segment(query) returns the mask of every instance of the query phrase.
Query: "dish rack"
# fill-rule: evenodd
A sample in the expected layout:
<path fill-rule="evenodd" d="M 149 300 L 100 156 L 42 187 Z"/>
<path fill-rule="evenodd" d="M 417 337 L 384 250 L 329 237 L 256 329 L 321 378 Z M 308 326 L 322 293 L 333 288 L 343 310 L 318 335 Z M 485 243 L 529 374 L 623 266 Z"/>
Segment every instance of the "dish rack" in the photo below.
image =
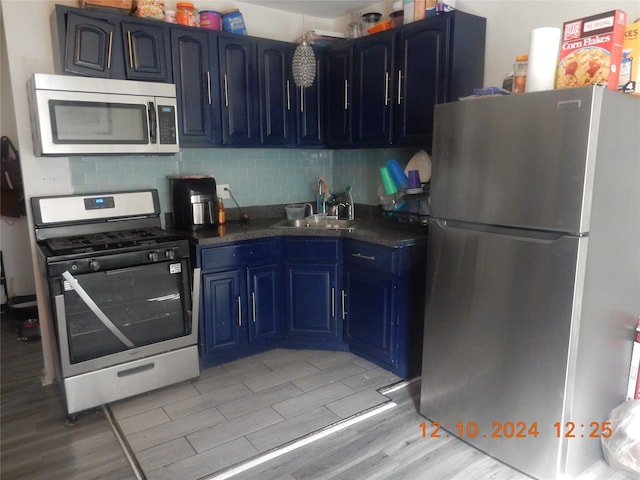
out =
<path fill-rule="evenodd" d="M 414 194 L 403 193 L 402 200 L 396 208 L 391 210 L 387 210 L 383 209 L 383 219 L 398 223 L 417 225 L 427 227 L 429 215 L 429 204 L 430 184 L 427 183 L 423 185 L 423 192 Z"/>

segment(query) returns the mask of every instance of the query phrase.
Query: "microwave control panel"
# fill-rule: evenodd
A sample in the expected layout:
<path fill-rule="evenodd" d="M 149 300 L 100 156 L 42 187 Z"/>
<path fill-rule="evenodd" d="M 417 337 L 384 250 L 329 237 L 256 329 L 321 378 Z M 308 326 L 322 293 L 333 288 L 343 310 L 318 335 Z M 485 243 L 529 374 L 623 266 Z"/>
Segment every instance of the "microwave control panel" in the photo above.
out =
<path fill-rule="evenodd" d="M 160 144 L 177 144 L 176 118 L 176 108 L 172 105 L 158 105 L 158 123 Z"/>

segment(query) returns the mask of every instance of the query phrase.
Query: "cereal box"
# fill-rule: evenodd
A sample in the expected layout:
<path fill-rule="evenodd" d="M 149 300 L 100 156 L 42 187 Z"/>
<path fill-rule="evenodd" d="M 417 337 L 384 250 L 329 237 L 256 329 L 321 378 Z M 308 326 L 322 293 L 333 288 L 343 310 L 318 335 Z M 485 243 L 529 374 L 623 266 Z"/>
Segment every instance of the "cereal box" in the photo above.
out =
<path fill-rule="evenodd" d="M 619 89 L 624 92 L 640 95 L 640 21 L 626 26 L 620 70 Z"/>
<path fill-rule="evenodd" d="M 584 86 L 594 84 L 604 84 L 608 89 L 617 90 L 625 29 L 627 16 L 625 12 L 620 10 L 603 13 L 563 23 L 562 38 L 560 49 L 556 79 L 556 88 L 564 88 Z"/>

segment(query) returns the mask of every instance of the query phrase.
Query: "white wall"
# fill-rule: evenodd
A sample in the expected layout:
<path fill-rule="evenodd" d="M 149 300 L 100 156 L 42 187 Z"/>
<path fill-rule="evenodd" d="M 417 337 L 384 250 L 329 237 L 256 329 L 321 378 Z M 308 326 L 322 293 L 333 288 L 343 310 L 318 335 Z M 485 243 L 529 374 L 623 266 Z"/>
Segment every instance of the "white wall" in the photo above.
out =
<path fill-rule="evenodd" d="M 23 295 L 29 295 L 35 293 L 33 270 L 31 266 L 31 253 L 28 240 L 28 223 L 26 217 L 15 218 L 5 217 L 0 217 L 0 249 L 2 249 L 8 297 L 10 298 Z M 0 36 L 0 99 L 0 135 L 6 136 L 15 142 L 17 137 L 17 130 L 14 115 L 14 107 L 12 97 L 8 66 L 6 62 L 7 54 L 4 36 Z M 9 300 L 2 291 L 0 295 L 2 296 L 2 304 Z"/>
<path fill-rule="evenodd" d="M 640 16 L 640 1 L 592 0 L 587 1 L 583 0 L 511 0 L 507 1 L 491 0 L 458 0 L 455 5 L 458 9 L 487 18 L 487 26 L 484 86 L 501 86 L 505 74 L 512 69 L 516 55 L 529 53 L 529 38 L 531 30 L 540 27 L 560 27 L 566 21 L 616 9 L 624 10 L 628 15 L 629 23 Z"/>

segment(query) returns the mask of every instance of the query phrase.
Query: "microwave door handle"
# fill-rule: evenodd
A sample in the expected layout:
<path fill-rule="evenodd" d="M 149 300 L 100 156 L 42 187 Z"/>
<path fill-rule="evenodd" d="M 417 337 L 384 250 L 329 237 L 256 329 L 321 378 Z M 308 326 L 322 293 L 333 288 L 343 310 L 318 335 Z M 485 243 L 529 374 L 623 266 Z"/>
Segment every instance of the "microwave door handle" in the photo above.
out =
<path fill-rule="evenodd" d="M 154 102 L 149 102 L 148 106 L 149 126 L 149 136 L 151 144 L 157 144 L 157 126 L 156 111 Z"/>

